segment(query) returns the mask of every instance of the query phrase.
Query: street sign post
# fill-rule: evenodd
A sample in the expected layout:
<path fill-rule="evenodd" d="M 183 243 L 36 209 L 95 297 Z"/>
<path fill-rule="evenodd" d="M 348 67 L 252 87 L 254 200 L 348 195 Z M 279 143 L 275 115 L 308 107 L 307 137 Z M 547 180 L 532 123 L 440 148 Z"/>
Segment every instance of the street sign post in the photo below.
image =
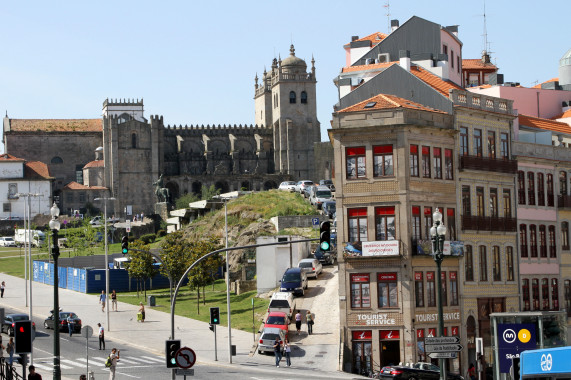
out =
<path fill-rule="evenodd" d="M 429 345 L 448 344 L 459 344 L 460 342 L 460 337 L 456 336 L 452 336 L 448 337 L 426 337 L 425 340 L 425 345 Z"/>
<path fill-rule="evenodd" d="M 194 370 L 193 368 L 187 369 L 181 369 L 179 368 L 175 370 L 176 377 L 177 376 L 184 376 L 185 380 L 186 378 L 186 376 L 194 376 Z"/>
<path fill-rule="evenodd" d="M 432 345 L 434 344 L 429 345 L 425 344 L 425 351 L 429 353 L 438 353 L 457 352 L 461 351 L 463 348 L 463 346 L 459 344 L 440 344 Z"/>
<path fill-rule="evenodd" d="M 429 353 L 428 356 L 433 359 L 450 359 L 458 357 L 456 352 L 447 352 L 441 353 L 443 352 L 437 353 L 436 353 L 432 352 L 434 353 Z"/>
<path fill-rule="evenodd" d="M 192 367 L 195 364 L 196 360 L 196 356 L 194 351 L 188 347 L 181 347 L 177 352 L 175 357 L 176 359 L 176 364 L 177 364 L 179 368 L 188 369 Z"/>
<path fill-rule="evenodd" d="M 315 228 L 319 227 L 320 222 L 319 218 L 312 218 L 312 227 Z"/>
<path fill-rule="evenodd" d="M 86 338 L 86 373 L 89 374 L 89 362 L 88 343 L 89 339 L 93 334 L 93 329 L 92 327 L 88 325 L 84 325 L 81 329 L 81 336 Z"/>

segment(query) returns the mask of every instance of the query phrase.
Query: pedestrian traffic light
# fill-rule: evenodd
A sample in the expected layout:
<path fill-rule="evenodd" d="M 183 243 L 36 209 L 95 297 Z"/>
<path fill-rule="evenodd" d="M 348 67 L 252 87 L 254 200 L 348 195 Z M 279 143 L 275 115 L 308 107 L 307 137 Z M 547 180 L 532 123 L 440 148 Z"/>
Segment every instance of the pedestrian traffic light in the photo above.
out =
<path fill-rule="evenodd" d="M 214 325 L 216 324 L 220 324 L 220 314 L 219 307 L 211 307 L 210 310 L 210 324 Z"/>
<path fill-rule="evenodd" d="M 329 221 L 325 221 L 320 223 L 320 247 L 321 251 L 325 252 L 329 252 L 331 248 L 330 239 L 330 223 Z"/>
<path fill-rule="evenodd" d="M 209 324 L 209 328 L 211 332 L 212 330 L 214 333 L 214 325 L 213 324 Z"/>
<path fill-rule="evenodd" d="M 128 253 L 128 244 L 129 246 L 128 236 L 126 235 L 124 235 L 122 239 L 121 245 L 122 249 L 122 254 L 124 255 Z"/>
<path fill-rule="evenodd" d="M 19 321 L 15 323 L 14 329 L 15 345 L 15 354 L 32 353 L 32 321 Z"/>
<path fill-rule="evenodd" d="M 177 351 L 181 348 L 181 341 L 179 340 L 166 340 L 166 367 L 169 368 L 177 368 L 178 366 L 176 362 L 176 355 Z"/>

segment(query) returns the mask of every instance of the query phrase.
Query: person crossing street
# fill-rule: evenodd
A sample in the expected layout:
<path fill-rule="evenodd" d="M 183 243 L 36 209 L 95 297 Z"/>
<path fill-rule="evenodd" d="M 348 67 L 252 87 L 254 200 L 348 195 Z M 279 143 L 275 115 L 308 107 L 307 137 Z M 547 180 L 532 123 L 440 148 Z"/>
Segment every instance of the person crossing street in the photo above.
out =
<path fill-rule="evenodd" d="M 104 329 L 101 324 L 102 323 L 98 323 L 97 325 L 99 328 L 99 350 L 101 350 L 103 346 L 103 350 L 105 350 L 105 342 L 104 333 Z"/>
<path fill-rule="evenodd" d="M 110 372 L 109 380 L 114 380 L 115 378 L 115 374 L 117 363 L 117 362 L 120 358 L 120 351 L 115 348 L 113 348 L 110 355 L 109 354 L 109 359 L 111 363 L 111 364 L 110 368 L 109 366 Z"/>

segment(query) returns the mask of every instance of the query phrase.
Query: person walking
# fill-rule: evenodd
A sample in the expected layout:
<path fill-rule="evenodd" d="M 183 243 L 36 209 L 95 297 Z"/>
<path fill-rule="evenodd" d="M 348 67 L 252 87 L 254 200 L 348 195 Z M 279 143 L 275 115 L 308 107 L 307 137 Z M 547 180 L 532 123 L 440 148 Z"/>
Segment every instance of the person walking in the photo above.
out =
<path fill-rule="evenodd" d="M 276 367 L 280 367 L 279 365 L 281 358 L 281 344 L 279 338 L 279 336 L 277 336 L 275 340 L 273 348 L 274 348 L 274 352 L 275 356 Z"/>
<path fill-rule="evenodd" d="M 311 335 L 313 332 L 314 319 L 316 318 L 314 316 L 308 309 L 306 315 L 306 320 L 308 331 L 308 335 Z"/>
<path fill-rule="evenodd" d="M 3 298 L 4 293 L 5 289 L 5 283 L 3 280 L 0 285 L 0 298 Z"/>
<path fill-rule="evenodd" d="M 14 346 L 14 341 L 12 336 L 11 338 L 10 336 L 9 341 L 6 347 L 6 351 L 8 354 L 9 356 L 8 363 L 11 367 L 13 364 Z"/>
<path fill-rule="evenodd" d="M 470 380 L 476 380 L 475 367 L 473 363 L 470 363 L 470 365 L 468 369 L 468 376 Z"/>
<path fill-rule="evenodd" d="M 288 338 L 286 336 L 284 343 L 284 353 L 285 355 L 287 368 L 291 366 L 291 357 L 290 359 L 291 352 L 291 348 L 290 343 Z"/>
<path fill-rule="evenodd" d="M 299 335 L 301 328 L 302 320 L 302 316 L 300 311 L 298 309 L 298 311 L 295 316 L 295 321 L 297 333 L 297 335 Z"/>
<path fill-rule="evenodd" d="M 67 320 L 69 336 L 72 337 L 73 331 L 74 333 L 75 322 L 74 318 L 73 318 L 71 313 L 70 313 L 67 318 Z"/>
<path fill-rule="evenodd" d="M 102 323 L 98 323 L 99 331 L 99 350 L 101 350 L 103 346 L 103 350 L 105 350 L 105 344 L 104 333 L 104 329 L 101 324 Z"/>
<path fill-rule="evenodd" d="M 140 302 L 140 307 L 138 311 L 138 314 L 139 312 L 141 322 L 144 322 L 145 320 L 145 310 L 144 306 L 142 302 Z M 139 321 L 139 318 L 138 319 Z"/>
<path fill-rule="evenodd" d="M 27 368 L 29 369 L 28 380 L 42 380 L 42 376 L 39 374 L 35 372 L 35 366 L 33 365 L 31 365 Z"/>
<path fill-rule="evenodd" d="M 102 306 L 102 312 L 104 312 L 106 300 L 106 295 L 104 290 L 102 290 L 99 301 Z"/>
<path fill-rule="evenodd" d="M 117 291 L 113 290 L 111 295 L 112 305 L 112 310 L 117 311 L 117 297 L 116 292 Z"/>
<path fill-rule="evenodd" d="M 110 372 L 109 380 L 114 380 L 115 378 L 115 374 L 117 363 L 117 362 L 120 358 L 120 351 L 115 348 L 113 348 L 109 357 L 110 361 L 111 361 Z"/>

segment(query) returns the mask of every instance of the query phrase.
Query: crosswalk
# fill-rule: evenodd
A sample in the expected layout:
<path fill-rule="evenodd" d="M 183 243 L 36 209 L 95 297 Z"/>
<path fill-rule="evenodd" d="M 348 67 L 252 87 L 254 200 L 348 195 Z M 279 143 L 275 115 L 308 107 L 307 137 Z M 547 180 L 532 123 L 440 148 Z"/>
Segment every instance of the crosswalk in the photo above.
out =
<path fill-rule="evenodd" d="M 130 357 L 121 355 L 120 359 L 117 366 L 118 369 L 125 368 L 133 368 L 155 366 L 159 363 L 164 363 L 164 358 L 152 356 L 144 356 Z M 87 358 L 83 357 L 79 357 L 74 359 L 70 359 L 60 358 L 60 368 L 63 370 L 69 370 L 77 368 L 85 369 L 87 362 Z M 35 367 L 44 371 L 53 371 L 53 357 L 45 357 L 43 358 L 35 358 L 33 363 Z M 104 368 L 107 357 L 89 357 L 89 366 L 92 367 Z"/>

